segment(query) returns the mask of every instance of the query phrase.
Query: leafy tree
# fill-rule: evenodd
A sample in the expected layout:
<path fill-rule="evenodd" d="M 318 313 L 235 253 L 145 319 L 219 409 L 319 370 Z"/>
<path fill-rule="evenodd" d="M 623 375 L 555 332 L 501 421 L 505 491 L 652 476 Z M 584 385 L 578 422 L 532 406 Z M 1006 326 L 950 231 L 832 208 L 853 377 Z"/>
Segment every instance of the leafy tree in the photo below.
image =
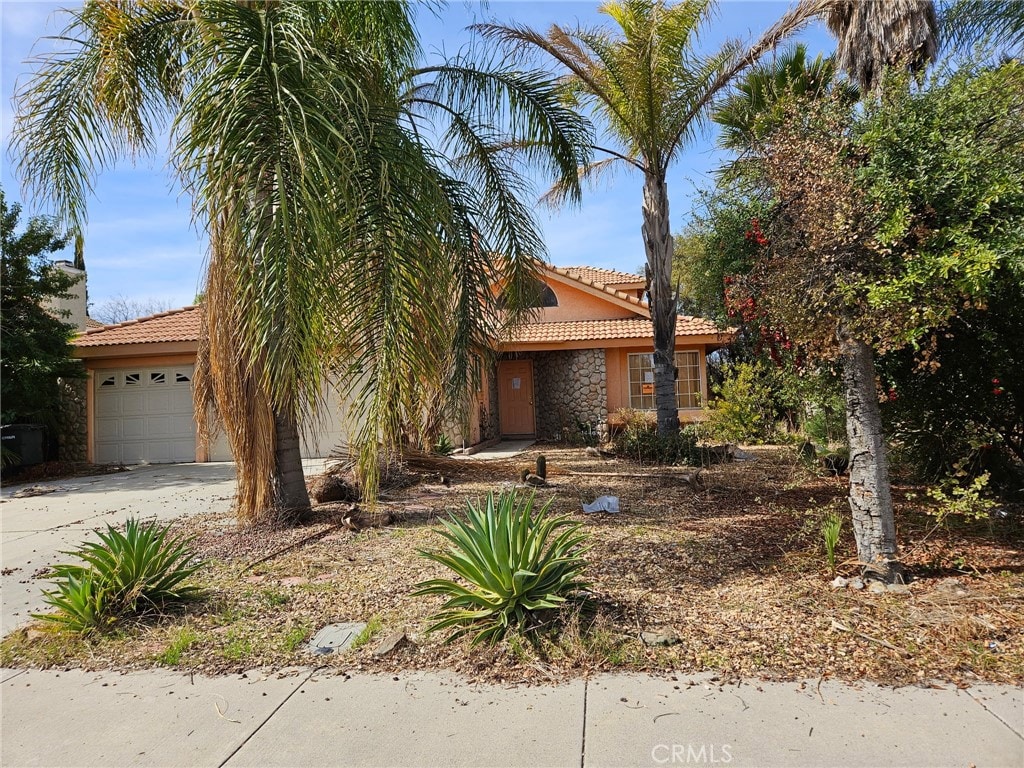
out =
<path fill-rule="evenodd" d="M 681 298 L 697 314 L 714 319 L 722 325 L 742 325 L 742 319 L 726 305 L 726 290 L 734 276 L 746 274 L 751 270 L 759 255 L 757 243 L 745 233 L 750 231 L 752 221 L 764 219 L 771 209 L 770 201 L 762 200 L 755 189 L 736 178 L 721 177 L 717 189 L 704 192 L 700 204 L 695 210 L 684 232 L 676 237 L 677 245 L 685 244 L 683 252 L 687 258 L 675 258 L 673 274 L 681 289 Z"/>
<path fill-rule="evenodd" d="M 73 324 L 64 322 L 46 309 L 47 300 L 66 297 L 76 279 L 53 266 L 45 255 L 63 250 L 67 240 L 58 233 L 52 220 L 42 217 L 31 217 L 24 231 L 18 232 L 21 206 L 15 203 L 8 206 L 4 192 L 0 188 L 0 243 L 2 247 L 2 263 L 0 267 L 0 399 L 3 411 L 0 419 L 3 423 L 26 422 L 42 423 L 55 429 L 59 403 L 58 378 L 81 378 L 84 374 L 79 363 L 72 358 L 73 349 L 70 342 L 77 332 Z"/>
<path fill-rule="evenodd" d="M 1020 308 L 1024 303 L 1024 284 L 1020 274 L 1004 265 L 993 271 L 982 299 L 960 308 L 945 326 L 927 333 L 915 348 L 906 347 L 879 358 L 879 374 L 884 392 L 882 410 L 887 432 L 906 463 L 928 482 L 960 474 L 976 477 L 987 472 L 992 477 L 994 486 L 1008 495 L 1020 494 L 1024 482 L 1024 325 L 1020 321 Z"/>
<path fill-rule="evenodd" d="M 91 309 L 89 313 L 92 318 L 102 323 L 109 324 L 119 323 L 134 319 L 167 311 L 176 308 L 171 302 L 154 298 L 136 299 L 119 294 L 100 303 Z"/>
<path fill-rule="evenodd" d="M 603 3 L 599 9 L 614 22 L 614 28 L 570 29 L 554 24 L 545 34 L 520 25 L 477 25 L 485 36 L 501 41 L 510 49 L 540 54 L 565 72 L 565 91 L 571 103 L 597 120 L 601 139 L 595 138 L 594 149 L 601 158 L 580 168 L 581 179 L 591 179 L 622 164 L 643 175 L 643 233 L 654 340 L 654 366 L 658 432 L 663 435 L 678 432 L 674 356 L 678 296 L 671 283 L 674 245 L 669 223 L 668 171 L 706 117 L 711 101 L 740 72 L 811 18 L 815 8 L 800 6 L 790 11 L 745 52 L 734 43 L 706 56 L 698 45 L 698 34 L 713 12 L 712 0 L 685 0 L 675 4 L 654 0 L 622 0 Z M 569 187 L 555 186 L 547 196 L 550 202 L 560 203 Z"/>
<path fill-rule="evenodd" d="M 831 308 L 839 311 L 828 338 L 839 339 L 847 413 L 847 437 L 850 444 L 850 504 L 860 560 L 887 579 L 896 578 L 902 568 L 896 559 L 897 547 L 885 444 L 874 386 L 874 335 L 856 331 L 849 307 L 855 304 L 842 281 L 830 296 L 827 290 L 800 297 L 793 283 L 785 288 L 790 309 L 799 307 L 803 301 L 831 303 Z M 815 9 L 837 40 L 836 64 L 858 86 L 868 106 L 880 100 L 887 72 L 910 72 L 918 76 L 935 57 L 938 47 L 938 24 L 933 0 L 894 0 L 885 4 L 858 0 L 803 0 L 802 7 Z M 798 218 L 805 213 L 822 225 L 829 214 L 839 229 L 821 231 L 802 241 L 790 238 L 806 252 L 818 250 L 826 262 L 827 272 L 861 269 L 858 238 L 866 238 L 866 230 L 858 231 L 853 222 L 866 220 L 866 211 L 857 209 L 854 197 L 844 199 L 840 196 L 857 188 L 849 173 L 836 178 L 830 190 L 823 187 L 821 177 L 801 181 L 792 177 L 792 169 L 783 161 L 774 168 L 782 173 L 771 178 L 777 192 L 780 180 L 790 182 L 779 207 Z M 827 149 L 805 145 L 806 158 L 778 150 L 787 142 L 776 143 L 765 156 L 776 161 L 787 155 L 790 161 L 829 160 L 828 150 L 837 150 L 836 136 L 825 136 Z M 850 112 L 848 106 L 836 111 L 847 115 L 837 121 L 814 109 L 804 123 L 813 132 L 825 127 L 844 135 Z M 821 193 L 826 195 L 815 202 L 808 196 Z M 799 206 L 790 207 L 792 195 L 799 199 Z M 799 274 L 789 273 L 790 280 L 801 278 Z M 793 319 L 801 313 L 786 313 Z"/>
<path fill-rule="evenodd" d="M 806 46 L 799 43 L 766 63 L 757 65 L 739 79 L 731 93 L 716 106 L 711 118 L 720 128 L 719 145 L 737 154 L 738 160 L 726 167 L 726 172 L 733 174 L 742 173 L 742 156 L 781 119 L 785 102 L 794 97 L 819 98 L 833 92 L 855 102 L 860 92 L 846 81 L 837 81 L 834 58 L 819 55 L 812 60 L 807 57 Z"/>
<path fill-rule="evenodd" d="M 719 126 L 719 146 L 734 153 L 735 158 L 718 171 L 716 187 L 704 192 L 683 233 L 676 236 L 677 253 L 682 243 L 685 249 L 675 259 L 673 275 L 687 304 L 700 314 L 733 324 L 740 320 L 736 312 L 728 313 L 725 298 L 726 278 L 748 272 L 758 257 L 757 241 L 750 235 L 751 222 L 766 217 L 772 205 L 770 197 L 754 183 L 760 172 L 756 157 L 750 157 L 753 149 L 783 118 L 794 97 L 817 99 L 830 95 L 852 102 L 857 99 L 858 90 L 846 81 L 837 79 L 833 58 L 819 56 L 809 61 L 804 45 L 795 45 L 765 63 L 757 64 L 736 80 L 731 91 L 716 103 L 711 119 Z"/>
<path fill-rule="evenodd" d="M 548 74 L 456 58 L 417 69 L 420 52 L 409 3 L 192 0 L 116 3 L 93 0 L 71 16 L 66 49 L 45 59 L 20 97 L 16 136 L 22 175 L 75 225 L 83 221 L 90 179 L 119 156 L 149 150 L 166 125 L 173 130 L 173 163 L 209 232 L 211 246 L 196 383 L 197 413 L 212 408 L 224 424 L 237 465 L 239 516 L 300 520 L 310 509 L 299 452 L 299 425 L 307 412 L 319 419 L 326 377 L 334 376 L 352 398 L 364 492 L 375 493 L 380 454 L 401 450 L 402 429 L 421 420 L 423 392 L 443 391 L 452 408 L 465 396 L 472 355 L 497 333 L 491 281 L 502 280 L 507 309 L 519 308 L 544 250 L 531 212 L 521 199 L 527 165 L 539 166 L 564 180 L 573 195 L 577 166 L 588 158 L 583 121 L 559 104 L 556 84 Z"/>
<path fill-rule="evenodd" d="M 750 275 L 739 287 L 762 314 L 814 357 L 842 361 L 847 403 L 847 429 L 851 447 L 851 497 L 859 555 L 866 564 L 894 560 L 896 550 L 873 359 L 874 352 L 888 352 L 918 342 L 933 329 L 946 327 L 966 302 L 983 299 L 996 271 L 1005 268 L 1019 276 L 1024 255 L 1024 237 L 1018 225 L 1024 210 L 1024 148 L 1017 129 L 1024 107 L 1016 95 L 1024 84 L 1024 66 L 1014 63 L 978 72 L 967 70 L 937 78 L 929 88 L 913 93 L 906 87 L 889 88 L 859 111 L 836 99 L 802 102 L 791 107 L 787 124 L 767 138 L 760 151 L 766 180 L 778 202 L 758 239 L 764 251 Z"/>

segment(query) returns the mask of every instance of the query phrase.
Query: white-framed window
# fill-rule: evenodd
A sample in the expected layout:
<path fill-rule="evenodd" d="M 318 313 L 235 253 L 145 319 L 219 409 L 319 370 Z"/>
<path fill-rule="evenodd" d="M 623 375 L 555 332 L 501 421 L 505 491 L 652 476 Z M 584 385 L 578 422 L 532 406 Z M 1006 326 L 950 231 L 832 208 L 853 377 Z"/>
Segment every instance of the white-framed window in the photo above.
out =
<path fill-rule="evenodd" d="M 654 382 L 653 353 L 629 353 L 628 358 L 629 390 L 630 407 L 637 410 L 654 410 L 656 406 Z M 675 353 L 675 361 L 678 372 L 676 383 L 677 408 L 699 408 L 701 395 L 699 358 L 697 351 L 684 351 Z"/>

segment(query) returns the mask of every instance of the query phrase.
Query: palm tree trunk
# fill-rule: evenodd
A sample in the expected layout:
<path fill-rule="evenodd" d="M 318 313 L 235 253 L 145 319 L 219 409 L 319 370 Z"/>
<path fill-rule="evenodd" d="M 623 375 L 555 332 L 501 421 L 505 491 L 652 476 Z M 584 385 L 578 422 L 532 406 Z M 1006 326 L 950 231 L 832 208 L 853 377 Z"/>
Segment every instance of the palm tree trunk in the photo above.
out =
<path fill-rule="evenodd" d="M 894 516 L 888 472 L 888 465 L 875 382 L 875 373 L 872 347 L 863 341 L 848 338 L 843 341 L 842 358 L 848 435 L 850 451 L 850 490 L 849 499 L 858 554 L 866 569 L 890 582 L 902 576 L 903 569 L 896 560 L 897 552 Z"/>
<path fill-rule="evenodd" d="M 276 513 L 280 522 L 287 524 L 298 524 L 308 517 L 311 511 L 311 505 L 305 482 L 300 450 L 300 438 L 295 420 L 275 411 L 274 416 L 275 435 L 276 495 Z"/>
<path fill-rule="evenodd" d="M 666 182 L 663 177 L 646 174 L 643 195 L 643 223 L 642 230 L 647 260 L 647 272 L 654 339 L 654 379 L 658 435 L 676 434 L 679 430 L 678 408 L 676 394 L 675 337 L 676 317 L 676 297 L 671 288 L 673 244 L 669 223 L 669 201 Z"/>

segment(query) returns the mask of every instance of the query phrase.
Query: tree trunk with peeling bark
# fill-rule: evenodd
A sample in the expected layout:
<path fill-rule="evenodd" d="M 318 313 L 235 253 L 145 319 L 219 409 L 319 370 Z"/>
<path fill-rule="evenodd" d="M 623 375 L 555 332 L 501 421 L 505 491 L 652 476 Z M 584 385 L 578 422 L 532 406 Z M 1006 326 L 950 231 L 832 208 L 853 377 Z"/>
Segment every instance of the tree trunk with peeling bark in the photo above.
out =
<path fill-rule="evenodd" d="M 274 413 L 275 434 L 276 482 L 276 505 L 279 522 L 295 525 L 308 517 L 311 511 L 311 505 L 305 482 L 300 449 L 300 438 L 296 421 L 279 413 Z"/>
<path fill-rule="evenodd" d="M 847 430 L 850 452 L 849 472 L 850 480 L 849 500 L 858 555 L 866 570 L 890 581 L 897 579 L 904 571 L 897 561 L 896 534 L 886 451 L 876 388 L 873 349 L 864 341 L 847 338 L 842 343 L 842 360 Z"/>
<path fill-rule="evenodd" d="M 654 354 L 653 358 L 655 398 L 657 410 L 657 427 L 659 435 L 675 434 L 680 430 L 676 392 L 675 339 L 676 317 L 676 296 L 671 285 L 672 266 L 674 245 L 669 224 L 669 201 L 666 182 L 663 176 L 646 175 L 643 193 L 643 224 L 642 229 L 647 261 L 647 279 L 654 338 Z"/>

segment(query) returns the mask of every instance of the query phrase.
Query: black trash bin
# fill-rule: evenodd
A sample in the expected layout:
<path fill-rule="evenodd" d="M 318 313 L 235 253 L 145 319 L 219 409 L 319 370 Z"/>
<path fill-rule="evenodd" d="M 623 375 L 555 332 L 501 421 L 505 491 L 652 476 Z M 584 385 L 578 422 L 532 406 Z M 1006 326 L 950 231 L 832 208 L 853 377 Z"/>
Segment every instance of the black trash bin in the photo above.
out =
<path fill-rule="evenodd" d="M 0 427 L 0 443 L 5 448 L 18 456 L 20 460 L 13 462 L 12 466 L 29 466 L 42 463 L 45 459 L 44 447 L 45 443 L 45 426 L 37 424 L 11 424 Z"/>

